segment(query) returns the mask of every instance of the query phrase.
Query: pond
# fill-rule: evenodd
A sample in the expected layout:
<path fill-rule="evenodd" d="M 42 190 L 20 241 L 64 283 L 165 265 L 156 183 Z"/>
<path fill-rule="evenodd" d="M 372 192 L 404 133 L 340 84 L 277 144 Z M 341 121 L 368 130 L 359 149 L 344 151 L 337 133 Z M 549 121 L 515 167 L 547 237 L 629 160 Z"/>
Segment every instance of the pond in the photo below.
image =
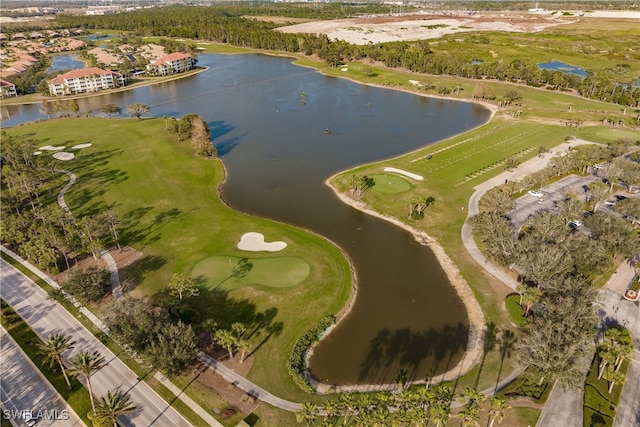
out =
<path fill-rule="evenodd" d="M 582 68 L 561 62 L 556 60 L 552 60 L 552 61 L 544 63 L 538 63 L 537 65 L 540 69 L 544 69 L 556 71 L 560 71 L 566 74 L 572 74 L 580 76 L 582 78 L 587 78 L 587 72 Z"/>
<path fill-rule="evenodd" d="M 80 69 L 84 68 L 84 63 L 77 59 L 77 54 L 65 54 L 63 55 L 57 55 L 52 57 L 52 64 L 46 72 L 49 73 L 57 71 L 68 70 Z"/>
<path fill-rule="evenodd" d="M 410 377 L 422 379 L 432 367 L 437 375 L 452 367 L 461 359 L 466 347 L 468 322 L 465 308 L 430 249 L 417 243 L 408 232 L 392 224 L 362 213 L 342 203 L 324 183 L 329 176 L 350 167 L 399 155 L 476 127 L 490 119 L 489 111 L 475 104 L 423 97 L 408 93 L 357 84 L 348 80 L 326 77 L 313 70 L 293 65 L 290 59 L 258 55 L 200 55 L 199 64 L 210 68 L 205 72 L 183 79 L 123 92 L 78 100 L 81 111 L 97 111 L 103 104 L 116 103 L 124 109 L 135 101 L 149 105 L 154 116 L 180 116 L 190 113 L 200 114 L 208 123 L 213 141 L 229 175 L 221 190 L 224 200 L 237 209 L 311 230 L 335 242 L 352 260 L 357 278 L 358 294 L 350 314 L 317 348 L 310 362 L 310 370 L 317 379 L 331 384 L 392 383 L 400 367 L 408 368 Z M 37 105 L 12 108 L 6 111 L 11 125 L 40 117 Z"/>

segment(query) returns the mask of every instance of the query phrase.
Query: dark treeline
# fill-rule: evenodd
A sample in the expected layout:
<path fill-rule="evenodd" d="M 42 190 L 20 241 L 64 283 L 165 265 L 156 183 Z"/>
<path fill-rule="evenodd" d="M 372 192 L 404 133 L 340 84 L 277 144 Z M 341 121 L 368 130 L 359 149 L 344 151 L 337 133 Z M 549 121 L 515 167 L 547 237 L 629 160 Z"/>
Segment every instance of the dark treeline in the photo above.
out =
<path fill-rule="evenodd" d="M 257 19 L 246 16 L 248 11 L 258 14 L 255 9 L 246 8 L 198 7 L 175 6 L 137 11 L 133 13 L 97 16 L 60 15 L 57 19 L 59 25 L 65 27 L 79 27 L 86 30 L 111 29 L 130 32 L 138 36 L 156 36 L 208 40 L 244 47 L 316 55 L 332 66 L 338 66 L 345 61 L 369 60 L 393 68 L 401 68 L 418 73 L 455 76 L 473 79 L 485 79 L 511 82 L 580 94 L 585 97 L 640 108 L 640 87 L 619 80 L 611 73 L 591 73 L 584 79 L 557 71 L 539 69 L 535 63 L 519 59 L 506 63 L 499 61 L 474 64 L 470 53 L 442 51 L 434 51 L 426 40 L 357 45 L 337 40 L 330 40 L 326 35 L 304 34 L 290 34 L 274 31 L 280 24 Z M 492 44 L 489 35 L 471 35 L 469 40 L 480 47 Z M 279 12 L 300 10 L 300 14 L 313 8 L 290 7 Z M 265 13 L 270 10 L 266 8 L 259 13 Z"/>

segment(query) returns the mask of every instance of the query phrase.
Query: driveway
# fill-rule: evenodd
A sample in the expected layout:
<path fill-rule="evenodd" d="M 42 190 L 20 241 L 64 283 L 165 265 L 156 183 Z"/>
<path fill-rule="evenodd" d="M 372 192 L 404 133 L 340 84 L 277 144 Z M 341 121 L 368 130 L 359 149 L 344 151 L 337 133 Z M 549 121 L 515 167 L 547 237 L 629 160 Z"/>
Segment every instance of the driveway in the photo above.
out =
<path fill-rule="evenodd" d="M 0 385 L 0 399 L 3 408 L 7 413 L 3 412 L 2 416 L 10 419 L 17 425 L 26 427 L 26 422 L 19 418 L 25 411 L 34 411 L 31 415 L 35 418 L 40 410 L 42 417 L 38 423 L 38 427 L 54 426 L 61 427 L 84 426 L 84 424 L 58 393 L 4 328 L 0 326 L 0 370 L 2 374 Z"/>
<path fill-rule="evenodd" d="M 72 354 L 85 350 L 98 352 L 105 358 L 107 365 L 92 376 L 92 387 L 96 396 L 104 396 L 107 391 L 119 388 L 128 392 L 137 408 L 133 413 L 119 419 L 123 426 L 173 426 L 189 426 L 190 424 L 144 382 L 138 379 L 136 374 L 132 371 L 60 305 L 49 298 L 47 294 L 38 286 L 5 261 L 0 259 L 0 269 L 2 273 L 2 285 L 0 289 L 0 295 L 25 321 L 41 338 L 56 332 L 68 333 L 77 343 Z"/>

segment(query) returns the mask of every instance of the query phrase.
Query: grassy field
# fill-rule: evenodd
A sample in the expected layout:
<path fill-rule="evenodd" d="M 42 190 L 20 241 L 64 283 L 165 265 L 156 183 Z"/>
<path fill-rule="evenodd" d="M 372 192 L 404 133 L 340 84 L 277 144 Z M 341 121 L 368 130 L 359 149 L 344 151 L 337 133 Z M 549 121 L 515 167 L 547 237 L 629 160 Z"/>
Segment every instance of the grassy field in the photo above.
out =
<path fill-rule="evenodd" d="M 143 256 L 130 266 L 121 270 L 121 279 L 136 285 L 131 294 L 160 301 L 167 296 L 166 287 L 173 273 L 180 272 L 189 275 L 198 263 L 211 256 L 244 257 L 248 254 L 235 247 L 243 233 L 257 231 L 289 245 L 276 256 L 289 258 L 288 266 L 279 265 L 279 269 L 298 264 L 296 280 L 304 279 L 301 283 L 287 287 L 245 286 L 219 292 L 203 287 L 201 295 L 190 300 L 190 307 L 198 311 L 202 320 L 212 317 L 228 322 L 264 320 L 263 333 L 252 342 L 258 349 L 249 377 L 278 395 L 287 398 L 300 399 L 300 391 L 291 380 L 286 370 L 289 352 L 295 341 L 325 314 L 338 312 L 344 305 L 351 291 L 351 275 L 348 261 L 337 248 L 320 237 L 286 225 L 232 211 L 220 200 L 217 188 L 225 177 L 221 162 L 203 160 L 192 156 L 190 146 L 176 143 L 164 129 L 162 120 L 115 120 L 92 118 L 81 118 L 51 121 L 8 129 L 11 134 L 27 135 L 34 140 L 34 148 L 47 144 L 68 146 L 91 141 L 92 146 L 79 151 L 75 159 L 59 166 L 77 173 L 78 181 L 67 194 L 66 201 L 77 217 L 96 215 L 106 209 L 113 209 L 122 220 L 121 242 L 142 252 Z M 258 253 L 250 255 L 253 263 L 264 263 L 275 255 Z"/>

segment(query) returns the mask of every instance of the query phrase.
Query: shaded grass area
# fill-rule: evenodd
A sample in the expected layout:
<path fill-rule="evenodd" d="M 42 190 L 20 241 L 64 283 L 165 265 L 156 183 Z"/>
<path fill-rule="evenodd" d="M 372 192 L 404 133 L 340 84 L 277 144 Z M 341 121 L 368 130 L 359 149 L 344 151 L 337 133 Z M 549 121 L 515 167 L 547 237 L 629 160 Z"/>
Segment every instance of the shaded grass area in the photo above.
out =
<path fill-rule="evenodd" d="M 586 379 L 584 394 L 584 404 L 583 417 L 585 426 L 612 426 L 616 413 L 616 409 L 620 399 L 624 382 L 621 384 L 615 384 L 611 392 L 608 391 L 609 383 L 605 378 L 598 379 L 598 369 L 600 361 L 597 353 L 592 362 L 591 367 Z M 629 366 L 629 361 L 625 360 L 619 370 L 625 377 Z"/>
<path fill-rule="evenodd" d="M 91 405 L 89 393 L 75 377 L 69 376 L 71 384 L 71 390 L 67 385 L 63 375 L 59 369 L 55 370 L 49 369 L 48 366 L 43 366 L 41 358 L 38 352 L 37 344 L 41 342 L 39 338 L 10 306 L 4 300 L 0 300 L 2 316 L 2 324 L 8 332 L 37 367 L 42 372 L 49 382 L 76 413 L 81 417 L 85 424 L 93 425 L 87 416 L 91 411 Z"/>
<path fill-rule="evenodd" d="M 257 285 L 278 288 L 285 288 L 294 286 L 304 281 L 310 273 L 310 265 L 303 259 L 296 257 L 274 257 L 259 259 L 248 259 L 252 269 L 244 274 L 235 270 L 241 257 L 215 256 L 199 261 L 192 270 L 190 275 L 197 280 L 200 285 L 212 290 L 219 289 L 230 290 L 244 286 Z"/>
<path fill-rule="evenodd" d="M 219 198 L 218 187 L 224 178 L 224 169 L 220 161 L 195 158 L 188 144 L 177 144 L 164 128 L 163 119 L 129 120 L 90 118 L 61 119 L 8 129 L 8 133 L 25 135 L 34 140 L 34 145 L 72 145 L 91 142 L 92 146 L 81 151 L 74 160 L 65 163 L 64 168 L 74 172 L 79 180 L 64 197 L 76 217 L 94 216 L 107 209 L 113 210 L 122 221 L 120 236 L 121 243 L 143 252 L 143 256 L 121 271 L 121 280 L 132 284 L 131 295 L 163 299 L 172 274 L 178 272 L 188 275 L 205 254 L 211 256 L 244 257 L 246 253 L 235 248 L 239 238 L 247 231 L 254 230 L 290 243 L 278 256 L 304 260 L 309 266 L 308 276 L 300 285 L 287 288 L 269 288 L 262 286 L 247 286 L 222 292 L 205 290 L 190 302 L 190 308 L 198 312 L 201 321 L 211 316 L 232 323 L 238 321 L 272 327 L 269 332 L 251 338 L 251 343 L 257 350 L 249 378 L 281 397 L 302 400 L 301 392 L 287 374 L 286 361 L 295 341 L 324 315 L 338 312 L 344 305 L 351 291 L 351 274 L 348 261 L 339 249 L 325 239 L 296 228 L 231 210 Z M 273 255 L 255 254 L 251 260 L 267 259 Z"/>

